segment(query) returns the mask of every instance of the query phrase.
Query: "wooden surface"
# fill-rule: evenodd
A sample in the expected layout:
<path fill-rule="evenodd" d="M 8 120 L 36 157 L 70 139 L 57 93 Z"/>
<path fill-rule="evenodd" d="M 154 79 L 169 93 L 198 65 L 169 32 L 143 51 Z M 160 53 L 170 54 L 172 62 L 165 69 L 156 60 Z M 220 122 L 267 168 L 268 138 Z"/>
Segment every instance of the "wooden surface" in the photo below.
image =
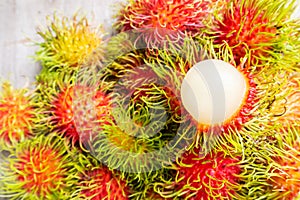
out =
<path fill-rule="evenodd" d="M 28 38 L 36 40 L 40 38 L 36 35 L 36 27 L 45 25 L 45 19 L 47 15 L 52 14 L 55 10 L 65 15 L 70 16 L 80 9 L 84 13 L 88 15 L 94 24 L 103 23 L 109 32 L 112 21 L 112 17 L 115 6 L 121 0 L 0 0 L 0 80 L 11 80 L 16 87 L 22 87 L 27 81 L 32 82 L 40 67 L 30 56 L 34 55 L 34 52 L 36 48 Z M 300 8 L 299 6 L 294 16 L 300 16 Z"/>

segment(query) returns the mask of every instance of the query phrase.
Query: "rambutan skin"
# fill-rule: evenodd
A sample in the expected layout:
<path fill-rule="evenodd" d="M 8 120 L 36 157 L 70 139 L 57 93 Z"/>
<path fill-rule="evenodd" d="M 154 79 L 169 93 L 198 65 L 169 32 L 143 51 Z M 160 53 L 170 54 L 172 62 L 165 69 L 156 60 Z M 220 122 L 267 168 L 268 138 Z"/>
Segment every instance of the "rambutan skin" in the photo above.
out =
<path fill-rule="evenodd" d="M 4 187 L 0 191 L 2 197 L 9 197 L 13 199 L 25 198 L 26 199 L 54 199 L 58 197 L 61 199 L 68 199 L 71 192 L 71 185 L 73 185 L 76 177 L 76 170 L 74 170 L 74 164 L 72 161 L 72 155 L 74 152 L 69 149 L 69 144 L 62 138 L 54 135 L 44 136 L 42 135 L 30 140 L 27 140 L 21 143 L 14 149 L 10 149 L 9 157 L 4 159 L 3 163 L 1 163 L 1 167 L 3 174 L 0 180 L 1 184 Z"/>
<path fill-rule="evenodd" d="M 191 0 L 153 0 L 155 1 L 147 0 L 131 0 L 129 4 L 123 7 L 117 16 L 116 28 L 120 32 L 128 31 L 133 29 L 140 33 L 145 38 L 143 38 L 146 44 L 158 44 L 162 41 L 167 39 L 167 35 L 172 40 L 182 39 L 186 33 L 192 36 L 194 36 L 200 33 L 200 29 L 204 27 L 204 21 L 209 12 L 209 1 Z"/>
<path fill-rule="evenodd" d="M 209 154 L 205 156 L 198 155 L 197 150 L 196 152 L 188 153 L 184 154 L 178 164 L 177 181 L 175 187 L 183 193 L 185 197 L 189 196 L 189 199 L 221 199 L 230 198 L 234 193 L 233 187 L 237 185 L 239 180 L 238 176 L 241 172 L 241 169 L 238 163 L 240 158 L 234 158 L 226 156 L 221 152 Z"/>
<path fill-rule="evenodd" d="M 35 109 L 36 104 L 34 102 L 31 95 L 27 89 L 13 89 L 9 83 L 3 83 L 2 87 L 2 91 L 0 99 L 0 138 L 6 145 L 10 145 L 16 142 L 20 142 L 33 135 L 35 124 L 38 118 L 38 113 Z"/>

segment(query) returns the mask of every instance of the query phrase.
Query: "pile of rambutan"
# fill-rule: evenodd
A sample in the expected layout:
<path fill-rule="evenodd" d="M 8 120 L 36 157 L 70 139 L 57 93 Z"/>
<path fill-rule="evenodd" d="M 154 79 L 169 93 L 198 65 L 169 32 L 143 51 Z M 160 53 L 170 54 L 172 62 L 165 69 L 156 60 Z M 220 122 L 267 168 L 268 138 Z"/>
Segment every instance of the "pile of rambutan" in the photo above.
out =
<path fill-rule="evenodd" d="M 16 89 L 8 82 L 3 82 L 0 97 L 0 199 L 27 199 L 156 200 L 164 199 L 209 200 L 234 199 L 285 200 L 300 199 L 300 19 L 290 19 L 296 5 L 294 0 L 127 0 L 115 16 L 114 33 L 108 34 L 101 26 L 90 23 L 88 18 L 77 13 L 71 18 L 57 14 L 48 17 L 47 27 L 38 29 L 37 34 L 42 37 L 35 43 L 38 48 L 34 57 L 41 66 L 41 72 L 36 76 L 35 87 Z M 183 96 L 184 84 L 196 65 L 204 61 L 224 64 L 233 70 L 242 81 L 228 84 L 237 77 L 227 76 L 223 92 L 225 97 L 234 96 L 234 87 L 242 82 L 246 86 L 237 105 L 227 99 L 212 99 L 207 104 L 218 102 L 213 111 L 218 116 L 227 116 L 227 107 L 236 107 L 229 117 L 218 123 L 207 123 L 205 113 L 197 113 L 190 104 L 198 101 L 197 96 Z M 220 71 L 207 78 L 206 87 L 212 90 L 211 82 L 218 87 L 224 78 Z M 192 75 L 195 82 L 200 83 L 196 75 Z M 206 106 L 195 103 L 204 111 Z M 197 90 L 203 90 L 202 85 L 196 85 Z M 208 91 L 214 96 L 217 91 Z M 199 98 L 205 102 L 205 95 Z"/>

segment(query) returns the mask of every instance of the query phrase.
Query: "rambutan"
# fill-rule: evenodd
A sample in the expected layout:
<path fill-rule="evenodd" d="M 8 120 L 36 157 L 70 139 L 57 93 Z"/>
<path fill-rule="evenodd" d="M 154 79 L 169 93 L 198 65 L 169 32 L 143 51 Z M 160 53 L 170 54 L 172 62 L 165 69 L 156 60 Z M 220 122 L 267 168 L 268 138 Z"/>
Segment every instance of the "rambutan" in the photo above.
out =
<path fill-rule="evenodd" d="M 284 71 L 289 72 L 299 71 L 300 53 L 299 55 L 300 41 L 300 25 L 299 21 L 300 19 L 296 19 L 295 21 L 289 21 L 281 25 L 283 26 L 278 30 L 278 34 L 280 37 L 280 41 L 277 42 L 277 45 L 275 50 L 273 51 L 277 53 L 272 55 L 276 58 L 275 59 L 271 59 L 269 60 L 271 64 L 269 68 L 265 69 L 271 71 L 272 69 L 273 68 Z"/>
<path fill-rule="evenodd" d="M 136 38 L 137 37 L 134 32 L 129 31 L 127 32 L 121 32 L 116 35 L 114 35 L 107 40 L 107 45 L 105 45 L 104 50 L 104 62 L 107 66 L 108 65 L 118 60 L 122 60 L 122 56 L 124 60 L 124 56 L 129 54 L 130 53 L 139 54 L 139 51 L 143 51 L 146 47 L 145 44 L 139 43 L 135 43 L 134 38 Z M 130 61 L 129 59 L 128 62 Z"/>
<path fill-rule="evenodd" d="M 62 71 L 68 73 L 75 70 L 83 64 L 93 64 L 97 63 L 102 59 L 103 55 L 102 39 L 103 35 L 102 31 L 98 28 L 94 28 L 90 26 L 86 17 L 78 17 L 78 15 L 74 15 L 72 18 L 62 17 L 60 18 L 56 15 L 54 15 L 52 20 L 49 16 L 48 19 L 48 26 L 46 30 L 39 30 L 38 33 L 42 38 L 44 40 L 36 44 L 41 48 L 36 52 L 36 60 L 41 62 L 42 66 L 52 71 Z"/>
<path fill-rule="evenodd" d="M 198 35 L 201 28 L 205 27 L 205 21 L 210 11 L 210 1 L 190 0 L 132 0 L 122 8 L 117 15 L 116 29 L 120 32 L 124 32 L 132 30 L 140 34 L 137 38 L 141 38 L 146 43 L 148 47 L 152 47 L 155 45 L 160 44 L 168 39 L 175 41 L 183 40 L 185 34 L 192 36 Z"/>
<path fill-rule="evenodd" d="M 110 171 L 107 167 L 100 164 L 93 158 L 89 156 L 79 155 L 80 164 L 83 170 L 79 173 L 79 182 L 77 183 L 77 187 L 74 199 L 79 198 L 89 199 L 94 200 L 100 200 L 104 199 L 111 200 L 128 200 L 130 195 L 130 189 L 127 184 L 120 176 L 117 172 Z"/>
<path fill-rule="evenodd" d="M 93 87 L 76 85 L 64 85 L 59 92 L 55 95 L 50 103 L 50 115 L 49 119 L 50 127 L 55 131 L 69 138 L 74 142 L 80 141 L 80 143 L 84 143 L 92 137 L 91 126 L 98 126 L 100 127 L 106 123 L 108 123 L 109 117 L 111 111 L 110 104 L 110 98 L 103 88 L 99 89 Z"/>
<path fill-rule="evenodd" d="M 222 152 L 212 152 L 204 156 L 199 151 L 199 149 L 195 149 L 190 152 L 185 152 L 179 160 L 177 166 L 177 172 L 176 179 L 174 183 L 169 183 L 174 187 L 175 191 L 172 193 L 174 194 L 168 193 L 168 195 L 161 194 L 174 199 L 182 199 L 180 198 L 189 199 L 229 199 L 233 196 L 238 185 L 239 180 L 239 176 L 242 170 L 239 165 L 240 157 L 231 157 L 226 155 Z"/>
<path fill-rule="evenodd" d="M 85 181 L 83 181 L 82 180 L 83 188 L 87 188 L 82 190 L 82 192 L 86 198 L 90 198 L 94 200 L 101 200 L 105 198 L 113 200 L 113 199 L 117 199 L 124 200 L 129 199 L 128 196 L 125 191 L 122 191 L 122 188 L 124 188 L 125 182 L 121 182 L 115 179 L 113 179 L 112 174 L 107 168 L 96 168 L 92 170 L 87 172 L 86 171 L 84 177 Z M 92 185 L 97 185 L 92 188 L 90 186 Z"/>
<path fill-rule="evenodd" d="M 11 85 L 7 82 L 2 84 L 2 90 L 0 98 L 0 135 L 1 143 L 4 142 L 3 146 L 10 145 L 16 142 L 20 142 L 33 135 L 34 134 L 34 130 L 36 123 L 34 122 L 38 121 L 38 113 L 36 110 L 36 104 L 33 100 L 32 96 L 27 89 L 13 89 Z"/>
<path fill-rule="evenodd" d="M 216 20 L 213 30 L 213 38 L 214 42 L 217 46 L 224 43 L 228 44 L 232 49 L 235 61 L 239 64 L 244 57 L 249 57 L 249 62 L 253 65 L 258 65 L 262 66 L 269 60 L 276 58 L 286 51 L 290 52 L 283 44 L 289 36 L 281 32 L 281 27 L 285 26 L 286 21 L 293 11 L 293 1 L 287 6 L 287 1 L 277 1 L 271 2 L 264 0 L 247 0 L 245 1 L 235 0 L 228 3 L 227 9 L 224 9 L 220 19 Z M 290 34 L 291 37 L 294 34 Z"/>
<path fill-rule="evenodd" d="M 159 50 L 158 55 L 151 58 L 149 64 L 153 69 L 157 75 L 165 84 L 167 86 L 165 92 L 167 94 L 170 105 L 177 116 L 184 116 L 186 123 L 190 123 L 189 127 L 197 127 L 198 130 L 196 135 L 194 135 L 196 144 L 200 145 L 202 138 L 205 133 L 212 134 L 211 131 L 214 132 L 214 135 L 219 137 L 224 133 L 234 133 L 241 130 L 248 121 L 250 126 L 252 126 L 250 122 L 257 113 L 255 113 L 260 96 L 258 95 L 259 93 L 258 83 L 253 75 L 244 64 L 236 65 L 234 61 L 229 47 L 225 48 L 225 47 L 218 52 L 213 51 L 213 48 L 206 48 L 198 44 L 195 41 L 187 39 L 186 43 L 181 47 L 170 48 L 167 50 Z M 238 109 L 226 120 L 221 123 L 214 124 L 210 124 L 199 122 L 190 114 L 184 106 L 182 93 L 183 81 L 190 69 L 199 62 L 205 60 L 210 59 L 208 58 L 220 60 L 217 62 L 226 61 L 227 65 L 231 64 L 234 71 L 236 71 L 244 82 L 245 90 L 243 98 L 239 103 Z M 217 80 L 223 80 L 218 71 L 211 81 L 215 84 Z M 228 83 L 235 77 L 226 76 L 228 77 Z M 193 103 L 192 95 L 187 95 Z M 224 104 L 230 107 L 229 102 L 224 102 Z M 172 92 L 167 91 L 171 88 Z M 199 89 L 199 85 L 195 86 Z M 207 116 L 203 116 L 204 119 Z M 206 104 L 213 102 L 211 101 Z M 234 82 L 231 86 L 235 84 Z M 211 89 L 207 87 L 206 89 Z"/>
<path fill-rule="evenodd" d="M 142 98 L 143 100 L 134 99 L 135 93 L 132 99 L 128 99 L 128 97 L 120 96 L 120 98 L 112 98 L 113 104 L 112 114 L 114 118 L 111 122 L 104 126 L 93 142 L 94 151 L 97 159 L 99 159 L 108 164 L 109 168 L 117 169 L 125 173 L 126 172 L 134 173 L 145 172 L 154 170 L 155 166 L 163 164 L 156 161 L 152 162 L 145 160 L 148 156 L 152 157 L 155 150 L 159 150 L 164 147 L 166 142 L 171 139 L 174 132 L 172 131 L 176 126 L 169 124 L 169 120 L 164 106 L 165 102 L 163 97 L 160 93 L 161 91 L 157 91 L 153 88 L 145 90 L 147 91 L 136 92 L 136 95 L 142 95 L 136 98 Z M 151 97 L 140 93 L 146 92 L 151 92 Z M 144 89 L 140 86 L 137 91 Z M 156 96 L 153 92 L 158 92 Z M 123 163 L 128 163 L 124 165 Z"/>
<path fill-rule="evenodd" d="M 2 188 L 0 196 L 5 197 L 9 197 L 13 199 L 18 199 L 22 198 L 27 199 L 54 199 L 58 198 L 63 199 L 68 199 L 71 193 L 71 187 L 74 183 L 76 175 L 74 169 L 74 163 L 72 160 L 72 154 L 65 140 L 58 136 L 50 135 L 48 136 L 39 136 L 31 140 L 27 140 L 21 143 L 14 148 L 9 150 L 9 156 L 1 163 L 3 175 L 0 179 L 1 184 L 3 188 Z"/>
<path fill-rule="evenodd" d="M 175 156 L 169 156 L 177 153 L 177 149 L 171 149 L 172 145 L 176 146 L 177 139 L 173 144 L 167 144 L 175 137 L 180 123 L 172 119 L 171 109 L 164 91 L 164 82 L 160 82 L 154 71 L 148 65 L 134 66 L 133 68 L 129 67 L 125 68 L 123 74 L 119 74 L 119 79 L 116 79 L 114 86 L 111 93 L 112 97 L 112 122 L 104 126 L 92 143 L 93 148 L 90 152 L 94 152 L 95 157 L 105 164 L 110 168 L 119 170 L 126 179 L 130 185 L 133 185 L 134 189 L 142 193 L 144 186 L 161 177 L 161 171 L 167 172 L 162 165 L 168 165 Z"/>

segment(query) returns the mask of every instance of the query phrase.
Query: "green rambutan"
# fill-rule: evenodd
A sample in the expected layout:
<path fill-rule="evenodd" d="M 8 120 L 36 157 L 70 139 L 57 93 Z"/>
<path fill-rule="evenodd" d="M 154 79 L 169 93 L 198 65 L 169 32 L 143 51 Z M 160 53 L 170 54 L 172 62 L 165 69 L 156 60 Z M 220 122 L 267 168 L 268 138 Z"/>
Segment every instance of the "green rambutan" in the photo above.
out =
<path fill-rule="evenodd" d="M 141 39 L 146 43 L 148 47 L 152 47 L 169 39 L 176 41 L 182 40 L 185 36 L 185 34 L 192 36 L 199 35 L 201 28 L 205 27 L 205 21 L 210 13 L 210 7 L 212 3 L 210 1 L 202 0 L 151 0 L 130 0 L 127 5 L 123 6 L 117 15 L 116 29 L 120 32 L 127 32 L 125 31 L 133 30 L 139 34 L 137 39 Z"/>
<path fill-rule="evenodd" d="M 262 67 L 270 60 L 280 60 L 281 56 L 287 53 L 292 56 L 297 54 L 296 52 L 299 47 L 299 42 L 298 38 L 294 38 L 294 22 L 286 22 L 293 11 L 294 3 L 296 1 L 292 1 L 288 4 L 285 0 L 271 2 L 266 0 L 234 0 L 229 2 L 226 9 L 224 9 L 220 17 L 216 20 L 213 28 L 209 35 L 212 35 L 214 43 L 217 49 L 219 44 L 228 44 L 232 49 L 235 61 L 239 64 L 243 58 L 248 56 L 251 65 L 258 65 Z M 287 49 L 287 43 L 291 43 L 292 44 Z M 296 43 L 298 47 L 294 48 L 295 44 L 292 43 Z M 291 38 L 294 42 L 290 42 Z"/>
<path fill-rule="evenodd" d="M 81 171 L 79 175 L 79 181 L 77 185 L 76 191 L 73 200 L 78 198 L 83 199 L 100 200 L 104 199 L 111 200 L 128 200 L 130 195 L 130 189 L 127 184 L 120 176 L 117 172 L 113 172 L 108 168 L 98 163 L 95 159 L 90 156 L 86 156 L 82 155 L 79 155 L 79 159 Z"/>
<path fill-rule="evenodd" d="M 77 69 L 84 64 L 96 64 L 102 59 L 103 55 L 102 39 L 103 35 L 102 31 L 98 28 L 94 28 L 90 26 L 86 17 L 79 17 L 76 13 L 72 18 L 62 17 L 60 18 L 55 14 L 52 19 L 48 16 L 48 26 L 46 30 L 39 30 L 38 34 L 42 37 L 43 41 L 36 43 L 41 48 L 36 53 L 36 60 L 41 62 L 42 66 L 51 71 L 58 71 L 68 73 Z"/>
<path fill-rule="evenodd" d="M 23 141 L 28 138 L 34 134 L 34 130 L 36 126 L 36 122 L 38 119 L 39 114 L 36 109 L 37 104 L 33 100 L 33 94 L 26 89 L 13 89 L 9 83 L 6 82 L 2 84 L 2 89 L 0 99 L 0 135 L 1 143 L 5 143 L 1 145 L 4 149 L 5 146 L 14 144 L 14 143 Z"/>
<path fill-rule="evenodd" d="M 176 124 L 171 124 L 169 117 L 165 110 L 167 108 L 161 91 L 154 87 L 144 88 L 139 86 L 130 98 L 123 96 L 119 98 L 112 97 L 113 105 L 112 114 L 114 118 L 111 122 L 103 126 L 101 130 L 91 143 L 93 148 L 91 152 L 95 152 L 95 157 L 101 161 L 107 164 L 110 168 L 119 170 L 125 175 L 130 175 L 130 181 L 143 180 L 148 182 L 149 177 L 156 176 L 157 174 L 156 170 L 160 169 L 163 163 L 161 163 L 164 158 L 166 163 L 169 159 L 168 154 L 164 155 L 159 151 L 166 146 L 164 145 L 173 138 L 177 128 Z M 138 181 L 137 185 L 144 184 Z"/>
<path fill-rule="evenodd" d="M 231 156 L 231 151 L 240 156 L 241 159 L 239 163 L 241 172 L 236 193 L 232 198 L 235 199 L 281 199 L 290 200 L 299 195 L 299 158 L 299 124 L 292 124 L 287 128 L 283 129 L 279 126 L 269 126 L 268 124 L 260 125 L 260 129 L 252 133 L 241 133 L 226 135 L 219 140 L 219 143 L 216 148 L 222 149 Z"/>
<path fill-rule="evenodd" d="M 21 143 L 14 148 L 8 150 L 9 154 L 7 158 L 5 158 L 1 164 L 1 171 L 3 172 L 0 180 L 2 187 L 0 196 L 15 199 L 69 199 L 71 192 L 71 186 L 75 183 L 76 171 L 74 171 L 74 163 L 72 160 L 72 156 L 73 152 L 70 151 L 69 146 L 63 138 L 54 135 L 44 136 L 43 135 L 29 140 L 27 140 Z"/>
<path fill-rule="evenodd" d="M 124 56 L 130 53 L 133 53 L 138 54 L 142 56 L 143 55 L 138 52 L 142 53 L 146 46 L 144 44 L 140 43 L 136 43 L 133 39 L 137 37 L 135 33 L 131 31 L 127 31 L 129 32 L 121 32 L 116 35 L 114 35 L 107 40 L 107 45 L 105 45 L 104 50 L 104 62 L 107 66 L 108 65 L 116 61 L 124 59 L 123 55 Z M 125 60 L 121 63 L 125 64 Z M 129 59 L 128 62 L 130 61 Z"/>
<path fill-rule="evenodd" d="M 105 164 L 110 168 L 115 169 L 121 172 L 122 176 L 125 176 L 127 181 L 136 191 L 134 195 L 143 198 L 147 196 L 142 192 L 144 187 L 160 177 L 163 171 L 169 173 L 161 166 L 170 164 L 169 160 L 175 158 L 169 154 L 176 154 L 177 149 L 171 150 L 171 144 L 168 145 L 177 133 L 180 122 L 172 118 L 171 109 L 164 90 L 165 84 L 159 80 L 152 68 L 145 64 L 137 65 L 135 54 L 130 53 L 118 58 L 113 65 L 120 66 L 120 69 L 110 66 L 117 73 L 108 73 L 108 77 L 115 77 L 110 79 L 114 83 L 111 89 L 112 111 L 112 118 L 110 122 L 103 126 L 94 139 L 90 141 L 91 145 L 91 151 L 95 157 Z M 147 58 L 141 57 L 139 61 L 144 62 Z M 127 59 L 134 62 L 125 63 Z M 124 61 L 125 65 L 119 64 Z M 175 143 L 181 140 L 179 139 Z"/>
<path fill-rule="evenodd" d="M 95 28 L 90 25 L 86 17 L 80 17 L 77 13 L 71 18 L 63 17 L 65 16 L 59 17 L 54 13 L 53 18 L 48 17 L 47 29 L 38 31 L 38 34 L 42 37 L 42 41 L 35 44 L 40 47 L 39 48 L 36 53 L 35 59 L 40 62 L 42 66 L 42 70 L 36 77 L 36 83 L 40 99 L 38 100 L 46 101 L 49 95 L 47 94 L 49 90 L 56 90 L 60 83 L 58 82 L 63 82 L 66 84 L 71 84 L 76 82 L 78 77 L 82 70 L 85 70 L 89 67 L 91 71 L 97 66 L 101 66 L 104 52 L 103 32 L 99 27 Z"/>

